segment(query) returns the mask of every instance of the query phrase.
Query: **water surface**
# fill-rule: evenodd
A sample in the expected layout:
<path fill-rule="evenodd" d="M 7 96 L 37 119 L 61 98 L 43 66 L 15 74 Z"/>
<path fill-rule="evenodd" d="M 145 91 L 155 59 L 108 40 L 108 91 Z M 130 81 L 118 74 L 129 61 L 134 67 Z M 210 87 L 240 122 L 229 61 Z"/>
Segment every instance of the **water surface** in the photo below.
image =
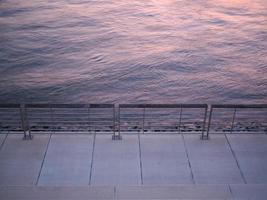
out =
<path fill-rule="evenodd" d="M 106 103 L 261 103 L 267 103 L 267 0 L 127 0 L 0 0 L 0 102 L 38 102 L 69 103 L 77 102 Z"/>

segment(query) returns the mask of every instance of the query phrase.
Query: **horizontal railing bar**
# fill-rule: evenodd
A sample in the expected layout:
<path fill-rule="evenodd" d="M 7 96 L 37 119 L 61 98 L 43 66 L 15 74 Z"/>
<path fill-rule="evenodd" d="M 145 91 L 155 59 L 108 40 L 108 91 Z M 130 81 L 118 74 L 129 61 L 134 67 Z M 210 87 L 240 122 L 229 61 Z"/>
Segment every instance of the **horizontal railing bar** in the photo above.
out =
<path fill-rule="evenodd" d="M 73 127 L 72 125 L 66 125 L 63 127 L 58 126 L 54 126 L 50 125 L 52 126 L 30 126 L 31 131 L 32 130 L 37 129 L 37 128 L 46 130 L 49 129 L 54 129 L 52 130 L 58 129 L 62 129 L 66 128 L 71 129 L 68 127 L 71 127 L 74 129 L 80 128 L 78 127 L 86 127 L 90 128 L 90 127 L 98 129 L 110 129 L 110 130 L 114 128 L 111 126 L 103 126 L 99 127 L 101 126 L 83 125 L 76 126 L 77 128 L 74 128 Z"/>
<path fill-rule="evenodd" d="M 28 108 L 112 108 L 116 106 L 113 104 L 26 104 L 25 107 Z"/>
<path fill-rule="evenodd" d="M 35 118 L 37 119 L 31 118 L 28 119 L 32 122 L 45 122 L 49 123 L 50 122 L 55 122 L 59 123 L 62 122 L 79 122 L 90 123 L 99 122 L 97 123 L 101 122 L 105 123 L 106 122 L 113 122 L 113 120 L 102 120 L 104 119 L 98 120 L 85 120 L 83 119 L 82 121 L 81 119 L 77 120 L 79 119 L 73 120 L 74 119 L 70 120 L 59 120 L 59 118 L 57 119 L 52 120 L 54 121 L 50 121 L 49 118 L 43 119 L 45 118 L 40 119 L 42 118 Z"/>
<path fill-rule="evenodd" d="M 206 108 L 207 106 L 207 104 L 119 104 L 119 107 L 122 108 L 182 108 L 180 107 L 185 108 Z"/>
<path fill-rule="evenodd" d="M 0 119 L 0 122 L 2 122 L 6 120 L 6 121 L 19 121 L 20 119 L 19 116 L 15 116 L 11 118 L 8 118 L 6 117 L 6 118 L 2 118 Z M 2 116 L 1 116 L 2 117 Z"/>
<path fill-rule="evenodd" d="M 109 121 L 105 122 L 96 122 L 92 123 L 88 122 L 78 122 L 68 121 L 70 122 L 66 121 L 60 121 L 60 122 L 58 121 L 54 122 L 48 121 L 45 121 L 41 122 L 33 122 L 29 123 L 32 125 L 33 124 L 52 124 L 50 125 L 55 124 L 60 124 L 58 125 L 63 124 L 69 123 L 72 124 L 80 124 L 78 123 L 83 124 L 94 124 L 97 125 L 95 124 L 104 125 L 110 124 L 113 125 L 113 122 Z"/>
<path fill-rule="evenodd" d="M 89 113 L 91 114 L 85 113 L 62 113 L 52 112 L 54 116 L 61 115 L 68 116 L 66 115 L 82 116 L 82 117 L 85 116 L 89 116 L 87 115 L 94 116 L 107 116 L 111 117 L 113 113 L 108 113 L 106 114 L 102 113 L 104 114 L 100 113 L 95 114 Z M 41 113 L 43 112 L 39 113 L 28 112 L 28 116 L 51 116 L 51 112 Z"/>
<path fill-rule="evenodd" d="M 20 108 L 21 105 L 19 104 L 0 104 L 0 108 L 2 109 L 3 108 Z"/>
<path fill-rule="evenodd" d="M 267 108 L 267 104 L 214 104 L 210 106 L 213 108 Z"/>

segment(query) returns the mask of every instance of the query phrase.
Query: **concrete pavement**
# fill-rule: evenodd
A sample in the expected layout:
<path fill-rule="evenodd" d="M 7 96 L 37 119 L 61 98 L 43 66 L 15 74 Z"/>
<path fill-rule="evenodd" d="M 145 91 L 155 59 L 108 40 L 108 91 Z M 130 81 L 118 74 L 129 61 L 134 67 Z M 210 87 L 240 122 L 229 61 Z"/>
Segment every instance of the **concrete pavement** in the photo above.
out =
<path fill-rule="evenodd" d="M 54 135 L 46 134 L 34 135 L 34 140 L 22 140 L 22 135 L 14 134 L 0 135 L 0 199 L 103 199 L 215 199 L 264 199 L 267 195 L 267 134 L 212 134 L 210 140 L 200 140 L 198 134 L 165 134 L 133 134 L 123 135 L 123 140 L 111 141 L 111 135 L 101 134 L 62 134 Z"/>

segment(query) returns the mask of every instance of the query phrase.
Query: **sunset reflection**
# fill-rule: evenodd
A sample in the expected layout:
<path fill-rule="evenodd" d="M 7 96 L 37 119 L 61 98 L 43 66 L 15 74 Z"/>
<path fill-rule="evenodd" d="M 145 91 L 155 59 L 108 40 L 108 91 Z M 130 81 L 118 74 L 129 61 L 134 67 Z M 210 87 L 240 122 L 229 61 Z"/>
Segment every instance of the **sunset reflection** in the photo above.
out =
<path fill-rule="evenodd" d="M 263 87 L 267 81 L 265 77 L 267 61 L 266 16 L 267 4 L 265 0 L 240 0 L 190 1 L 178 0 L 120 1 L 31 1 L 9 0 L 0 2 L 1 46 L 0 79 L 1 85 L 0 100 L 4 101 L 12 99 L 25 100 L 38 100 L 42 93 L 46 94 L 41 101 L 49 101 L 56 94 L 57 101 L 66 100 L 71 101 L 75 100 L 69 93 L 83 97 L 79 101 L 102 101 L 102 97 L 95 95 L 100 93 L 105 96 L 105 101 L 116 102 L 119 95 L 124 101 L 133 102 L 155 100 L 171 103 L 181 98 L 180 93 L 185 94 L 180 101 L 188 101 L 192 100 L 209 102 L 214 101 L 239 102 L 245 101 L 260 102 L 267 102 L 267 89 Z M 260 98 L 241 99 L 252 94 Z M 27 96 L 27 91 L 34 91 L 32 95 Z"/>

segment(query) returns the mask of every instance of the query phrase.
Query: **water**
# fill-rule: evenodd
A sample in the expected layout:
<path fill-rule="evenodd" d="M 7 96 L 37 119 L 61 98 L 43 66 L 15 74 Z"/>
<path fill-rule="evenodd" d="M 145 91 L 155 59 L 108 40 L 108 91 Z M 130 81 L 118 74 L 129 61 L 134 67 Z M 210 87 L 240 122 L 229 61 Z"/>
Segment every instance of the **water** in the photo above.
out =
<path fill-rule="evenodd" d="M 93 103 L 233 103 L 267 103 L 267 0 L 261 0 L 89 0 L 0 0 L 0 102 L 36 102 L 71 103 L 75 102 L 84 103 L 88 102 Z"/>

